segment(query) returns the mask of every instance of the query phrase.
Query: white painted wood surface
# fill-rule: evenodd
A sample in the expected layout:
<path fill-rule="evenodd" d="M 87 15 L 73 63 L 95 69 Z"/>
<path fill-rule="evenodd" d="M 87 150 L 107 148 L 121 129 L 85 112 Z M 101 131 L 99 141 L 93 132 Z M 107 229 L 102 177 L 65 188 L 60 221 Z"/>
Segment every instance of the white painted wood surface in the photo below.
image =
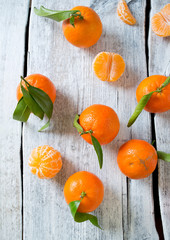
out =
<path fill-rule="evenodd" d="M 28 2 L 27 0 L 23 3 L 19 1 L 20 4 L 16 4 L 16 1 L 2 0 L 0 3 L 0 8 L 1 12 L 0 17 L 0 94 L 1 98 L 0 111 L 0 120 L 1 124 L 0 129 L 0 153 L 1 157 L 0 162 L 0 240 L 9 240 L 13 239 L 18 240 L 22 238 L 22 217 L 21 208 L 22 204 L 21 195 L 21 181 L 20 158 L 21 132 L 21 123 L 13 120 L 12 117 L 13 111 L 17 103 L 16 98 L 16 87 L 19 82 L 19 77 L 23 74 L 24 58 L 24 54 L 25 50 L 24 47 L 25 29 L 27 20 L 28 8 Z"/>
<path fill-rule="evenodd" d="M 170 38 L 163 38 L 158 36 L 153 33 L 150 28 L 150 67 L 149 71 L 150 75 L 157 74 L 163 75 L 170 76 Z M 165 240 L 170 240 L 170 230 L 169 226 L 170 220 L 170 184 L 169 186 L 170 180 L 170 164 L 159 159 L 159 179 L 158 177 L 159 185 L 159 194 L 160 204 L 161 216 L 163 225 L 163 229 Z M 170 111 L 155 115 L 156 139 L 157 145 L 157 149 L 161 151 L 170 152 Z M 166 0 L 161 0 L 163 1 L 155 0 L 151 0 L 152 6 L 151 17 L 157 12 L 158 12 L 170 1 Z"/>
<path fill-rule="evenodd" d="M 158 239 L 154 224 L 152 194 L 152 182 L 151 178 L 140 181 L 128 181 L 128 194 L 126 188 L 126 179 L 120 172 L 117 166 L 116 157 L 119 146 L 130 138 L 140 138 L 150 141 L 150 116 L 144 112 L 132 129 L 127 129 L 126 125 L 129 118 L 136 105 L 135 94 L 136 87 L 141 80 L 146 77 L 145 45 L 144 34 L 145 10 L 145 2 L 139 1 L 131 5 L 137 18 L 138 25 L 130 27 L 118 20 L 113 1 L 113 12 L 102 14 L 103 30 L 102 37 L 96 45 L 88 49 L 78 49 L 69 44 L 62 35 L 61 24 L 36 16 L 32 11 L 31 15 L 29 49 L 28 74 L 37 72 L 48 76 L 54 83 L 57 89 L 57 98 L 55 104 L 55 109 L 50 130 L 39 134 L 37 130 L 42 123 L 33 116 L 24 127 L 24 239 L 52 239 L 56 236 L 60 239 L 143 239 Z M 63 189 L 65 182 L 70 175 L 79 170 L 88 170 L 98 175 L 105 185 L 105 196 L 102 204 L 95 212 L 104 231 L 95 228 L 88 222 L 80 224 L 74 223 L 63 197 Z M 102 170 L 99 169 L 97 159 L 92 147 L 81 139 L 72 125 L 75 114 L 79 113 L 88 106 L 95 103 L 99 103 L 108 105 L 115 109 L 119 116 L 121 123 L 121 129 L 117 138 L 110 144 L 103 147 L 104 155 L 104 166 Z M 28 165 L 28 159 L 32 149 L 43 144 L 49 144 L 60 151 L 63 158 L 63 169 L 54 180 L 40 180 L 31 174 Z M 123 77 L 115 83 L 105 83 L 98 80 L 92 72 L 92 62 L 95 55 L 101 51 L 113 51 L 121 54 L 126 62 L 126 70 Z M 40 4 L 52 9 L 68 9 L 77 5 L 89 5 L 89 1 L 74 1 L 46 2 L 37 0 L 32 2 L 32 6 L 40 7 Z"/>
<path fill-rule="evenodd" d="M 147 76 L 145 49 L 145 13 L 146 1 L 128 1 L 130 8 L 137 20 L 137 25 L 129 26 L 118 20 L 116 12 L 116 0 L 95 1 L 77 0 L 69 1 L 65 0 L 55 1 L 33 0 L 29 31 L 28 74 L 39 73 L 46 75 L 54 82 L 57 90 L 57 97 L 54 106 L 54 112 L 50 128 L 41 133 L 36 132 L 44 123 L 32 115 L 27 123 L 23 126 L 23 161 L 24 165 L 23 184 L 23 224 L 22 219 L 20 154 L 21 134 L 21 124 L 12 119 L 12 113 L 15 107 L 15 89 L 23 72 L 24 56 L 24 43 L 25 29 L 28 13 L 28 1 L 1 1 L 0 8 L 5 9 L 1 16 L 0 28 L 4 34 L 0 35 L 1 44 L 0 49 L 0 71 L 1 75 L 0 92 L 4 103 L 0 105 L 0 118 L 2 125 L 0 147 L 2 151 L 2 159 L 0 163 L 0 239 L 4 240 L 13 239 L 36 240 L 57 239 L 68 240 L 101 239 L 109 240 L 116 239 L 135 240 L 144 239 L 157 240 L 158 236 L 155 228 L 152 189 L 152 177 L 142 180 L 129 180 L 121 174 L 117 166 L 116 159 L 118 149 L 122 143 L 132 138 L 143 139 L 151 143 L 151 133 L 150 116 L 147 112 L 143 112 L 137 121 L 129 130 L 126 126 L 128 120 L 136 105 L 135 93 L 137 85 Z M 103 25 L 103 33 L 97 44 L 88 49 L 79 49 L 69 44 L 64 37 L 62 31 L 62 24 L 54 21 L 36 16 L 33 11 L 33 6 L 40 7 L 41 5 L 53 9 L 69 9 L 76 5 L 94 6 L 101 18 Z M 92 226 L 89 222 L 81 223 L 74 223 L 63 195 L 64 184 L 69 176 L 78 170 L 86 170 L 94 173 L 103 181 L 105 188 L 104 201 L 94 213 L 98 218 L 103 231 Z M 100 103 L 112 107 L 118 114 L 121 124 L 121 129 L 116 139 L 111 143 L 103 147 L 104 157 L 104 165 L 102 170 L 99 169 L 96 155 L 92 147 L 80 138 L 72 125 L 75 114 L 80 113 L 88 106 L 95 103 Z M 53 180 L 42 180 L 31 174 L 28 164 L 28 158 L 33 148 L 47 143 L 62 153 L 63 167 L 60 173 Z M 118 82 L 110 83 L 102 82 L 95 77 L 92 70 L 92 60 L 99 51 L 112 51 L 122 55 L 126 63 L 126 69 L 124 74 Z M 159 37 L 151 33 L 150 44 L 150 74 L 161 74 L 168 69 L 167 65 L 168 53 L 168 40 Z M 168 173 L 170 169 L 167 163 L 160 162 L 159 167 L 159 193 L 165 240 L 169 239 L 170 233 L 168 228 L 169 204 L 170 190 Z M 155 116 L 158 149 L 168 151 L 169 138 L 169 113 Z M 151 1 L 152 14 L 161 8 L 167 1 Z M 3 104 L 8 102 L 8 108 Z M 5 94 L 8 88 L 9 95 Z"/>

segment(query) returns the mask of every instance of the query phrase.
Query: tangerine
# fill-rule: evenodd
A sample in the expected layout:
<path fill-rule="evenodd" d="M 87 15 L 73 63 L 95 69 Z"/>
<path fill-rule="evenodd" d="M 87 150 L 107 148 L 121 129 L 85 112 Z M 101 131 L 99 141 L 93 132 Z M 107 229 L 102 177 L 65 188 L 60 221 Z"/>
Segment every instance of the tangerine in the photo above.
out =
<path fill-rule="evenodd" d="M 50 98 L 53 104 L 56 98 L 56 89 L 54 85 L 51 81 L 50 79 L 43 75 L 39 74 L 33 74 L 26 77 L 25 78 L 27 82 L 31 85 L 44 91 Z M 20 100 L 23 95 L 21 90 L 20 83 L 17 88 L 17 92 L 16 93 L 18 102 Z M 25 85 L 25 83 L 21 83 L 23 84 L 24 87 Z"/>
<path fill-rule="evenodd" d="M 94 104 L 85 109 L 81 114 L 79 118 L 79 123 L 85 132 L 86 131 L 92 131 L 92 135 L 98 140 L 101 145 L 107 144 L 111 142 L 117 135 L 119 131 L 120 126 L 119 119 L 115 111 L 111 108 L 107 106 L 99 104 Z M 89 143 L 92 144 L 91 137 L 89 133 L 81 135 L 82 138 Z"/>
<path fill-rule="evenodd" d="M 51 147 L 47 145 L 43 145 L 45 146 L 40 146 L 36 148 L 34 148 L 29 158 L 29 164 L 32 173 L 42 179 L 46 179 L 53 178 L 60 170 L 62 166 L 62 162 L 61 155 L 58 151 Z"/>
<path fill-rule="evenodd" d="M 108 52 L 99 52 L 101 53 L 97 54 L 93 61 L 93 68 L 94 72 L 99 79 L 103 81 L 115 81 L 119 79 L 123 73 L 125 69 L 125 63 L 123 59 L 119 54 Z"/>
<path fill-rule="evenodd" d="M 121 146 L 118 152 L 117 158 L 117 162 L 120 169 L 123 174 L 132 179 L 140 179 L 148 177 L 155 169 L 157 164 L 158 158 L 157 153 L 155 149 L 152 145 L 147 142 L 143 140 L 134 139 L 128 141 Z"/>
<path fill-rule="evenodd" d="M 127 4 L 125 0 L 121 0 L 118 2 L 117 13 L 118 15 L 121 20 L 125 23 L 130 25 L 134 25 L 136 23 L 136 19 L 133 16 L 129 9 Z"/>
<path fill-rule="evenodd" d="M 99 39 L 102 33 L 102 24 L 100 19 L 97 13 L 92 9 L 88 7 L 82 6 L 78 6 L 71 9 L 74 10 L 79 10 L 83 19 L 82 19 L 78 17 L 75 18 L 74 26 L 73 27 L 70 23 L 70 19 L 64 20 L 62 26 L 64 35 L 67 40 L 72 44 L 77 47 L 82 48 L 87 48 L 95 44 Z"/>
<path fill-rule="evenodd" d="M 64 196 L 67 203 L 68 204 L 73 201 L 79 200 L 83 198 L 78 209 L 78 212 L 83 212 L 85 213 L 94 211 L 101 203 L 103 199 L 104 195 L 104 187 L 102 182 L 97 176 L 92 173 L 85 171 L 79 171 L 70 176 L 66 182 L 64 188 Z"/>
<path fill-rule="evenodd" d="M 167 85 L 167 86 L 163 88 L 160 92 L 154 92 L 146 105 L 144 109 L 149 112 L 154 113 L 159 113 L 164 112 L 170 110 L 170 84 Z M 138 103 L 142 97 L 147 94 L 160 88 L 161 86 L 165 81 L 167 77 L 162 75 L 152 75 L 152 76 L 145 78 L 139 85 L 136 91 L 136 96 Z"/>
<path fill-rule="evenodd" d="M 161 11 L 157 13 L 152 17 L 151 21 L 152 29 L 156 35 L 163 37 L 167 37 L 170 36 L 170 3 L 166 5 L 165 5 L 163 9 L 161 9 Z"/>

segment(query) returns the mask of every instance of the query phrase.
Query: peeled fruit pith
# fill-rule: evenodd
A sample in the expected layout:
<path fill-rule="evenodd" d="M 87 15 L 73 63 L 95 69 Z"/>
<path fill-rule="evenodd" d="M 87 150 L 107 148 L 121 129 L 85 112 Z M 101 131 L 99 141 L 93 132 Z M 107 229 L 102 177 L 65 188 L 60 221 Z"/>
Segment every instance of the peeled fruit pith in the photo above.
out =
<path fill-rule="evenodd" d="M 98 54 L 97 55 L 93 61 L 93 69 L 96 75 L 100 80 L 105 81 L 115 81 L 119 79 L 123 73 L 125 69 L 125 63 L 123 59 L 120 55 L 116 53 L 106 52 L 102 52 Z"/>

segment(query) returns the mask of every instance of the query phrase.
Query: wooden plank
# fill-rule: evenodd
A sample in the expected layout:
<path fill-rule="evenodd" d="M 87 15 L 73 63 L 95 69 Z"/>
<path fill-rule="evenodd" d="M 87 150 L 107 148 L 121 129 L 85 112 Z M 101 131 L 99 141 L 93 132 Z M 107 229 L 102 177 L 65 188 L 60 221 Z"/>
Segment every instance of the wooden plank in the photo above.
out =
<path fill-rule="evenodd" d="M 150 51 L 149 55 L 150 61 L 150 69 L 149 71 L 150 75 L 159 74 L 169 76 L 170 74 L 170 57 L 169 38 L 163 38 L 158 36 L 154 34 L 151 28 L 150 30 Z M 170 195 L 170 188 L 169 184 L 170 180 L 170 164 L 167 163 L 159 159 L 158 167 L 159 165 L 159 192 L 160 206 L 163 229 L 165 240 L 168 240 L 170 237 L 169 218 L 170 214 L 170 201 L 169 203 Z M 170 152 L 170 123 L 169 118 L 170 120 L 170 111 L 155 115 L 155 123 L 156 137 L 157 149 L 166 152 Z M 151 17 L 156 13 L 160 11 L 170 1 L 166 0 L 161 0 L 163 1 L 155 0 L 151 0 Z"/>
<path fill-rule="evenodd" d="M 131 1 L 129 6 L 138 23 L 134 26 L 128 26 L 122 23 L 122 27 L 118 21 L 116 34 L 114 31 L 114 36 L 116 36 L 116 46 L 125 58 L 127 64 L 126 68 L 126 72 L 121 82 L 120 80 L 121 92 L 118 88 L 119 97 L 120 101 L 118 110 L 120 118 L 124 124 L 126 124 L 136 105 L 135 93 L 138 85 L 147 75 L 146 67 L 145 44 L 145 15 L 146 1 Z M 124 231 L 124 239 L 158 239 L 158 236 L 155 227 L 153 206 L 152 183 L 152 177 L 137 181 L 128 179 L 127 184 L 123 176 L 123 194 L 127 196 L 123 198 L 125 202 L 123 205 Z M 120 135 L 120 140 L 125 138 L 125 140 L 134 139 L 142 139 L 151 142 L 151 134 L 150 115 L 145 112 L 143 112 L 132 127 L 128 130 L 125 125 L 124 126 Z M 119 41 L 120 46 L 117 45 Z"/>
<path fill-rule="evenodd" d="M 17 122 L 12 119 L 12 114 L 17 103 L 16 98 L 16 87 L 19 82 L 19 78 L 23 73 L 24 52 L 25 32 L 26 25 L 29 6 L 26 0 L 24 5 L 21 0 L 17 2 L 17 5 L 15 0 L 9 1 L 2 0 L 0 4 L 1 13 L 0 18 L 0 91 L 1 100 L 0 109 L 0 120 L 1 124 L 0 131 L 0 147 L 1 151 L 0 170 L 0 236 L 1 240 L 21 239 L 22 235 L 22 218 L 21 209 L 22 205 L 21 192 L 21 180 L 20 157 L 21 135 L 21 123 Z"/>
<path fill-rule="evenodd" d="M 152 178 L 140 181 L 131 181 L 126 185 L 126 177 L 122 176 L 117 166 L 116 157 L 118 149 L 122 143 L 132 138 L 140 138 L 150 141 L 150 115 L 144 112 L 131 129 L 127 129 L 126 124 L 136 104 L 135 95 L 135 90 L 140 80 L 146 77 L 145 46 L 144 34 L 145 6 L 145 1 L 132 2 L 131 5 L 139 24 L 133 27 L 126 25 L 119 20 L 115 11 L 115 3 L 110 1 L 113 11 L 105 14 L 100 8 L 103 25 L 103 35 L 96 45 L 88 49 L 79 49 L 74 47 L 67 42 L 62 34 L 61 25 L 50 20 L 38 17 L 32 12 L 31 17 L 29 47 L 29 57 L 28 74 L 38 72 L 47 76 L 54 82 L 57 89 L 57 95 L 52 122 L 50 129 L 42 133 L 36 132 L 42 124 L 33 115 L 24 128 L 24 239 L 55 239 L 75 239 L 98 239 L 138 239 L 158 239 L 154 226 L 152 192 Z M 65 182 L 70 175 L 79 170 L 86 170 L 95 173 L 103 182 L 105 186 L 105 195 L 103 203 L 95 212 L 104 231 L 97 230 L 88 222 L 80 224 L 73 221 L 63 197 L 63 189 Z M 121 128 L 118 137 L 109 145 L 103 147 L 104 157 L 104 165 L 101 171 L 99 167 L 93 148 L 81 139 L 72 125 L 75 114 L 80 113 L 88 106 L 95 103 L 100 103 L 110 106 L 115 109 L 119 116 L 121 123 Z M 61 152 L 63 160 L 63 169 L 53 180 L 41 180 L 32 175 L 28 167 L 28 159 L 32 148 L 45 144 L 49 144 Z M 126 70 L 123 77 L 115 83 L 107 83 L 99 81 L 94 75 L 91 69 L 94 56 L 101 51 L 113 51 L 121 54 L 126 61 Z M 46 8 L 57 9 L 68 9 L 79 4 L 89 6 L 89 1 L 77 0 L 70 2 L 65 0 L 57 3 L 53 1 L 46 3 Z M 38 7 L 44 4 L 44 0 L 34 0 L 32 6 Z"/>

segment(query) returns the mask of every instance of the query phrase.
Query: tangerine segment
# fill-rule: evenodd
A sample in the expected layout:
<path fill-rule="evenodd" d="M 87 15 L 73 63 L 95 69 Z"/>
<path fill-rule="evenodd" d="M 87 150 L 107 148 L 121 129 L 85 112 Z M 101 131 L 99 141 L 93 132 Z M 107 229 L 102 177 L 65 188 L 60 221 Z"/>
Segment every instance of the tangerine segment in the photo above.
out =
<path fill-rule="evenodd" d="M 157 35 L 162 37 L 166 37 L 170 36 L 170 3 L 166 5 L 165 6 L 160 12 L 159 12 L 154 15 L 151 20 L 152 28 L 152 29 Z"/>
<path fill-rule="evenodd" d="M 99 104 L 94 104 L 85 109 L 81 114 L 79 119 L 79 123 L 82 127 L 84 131 L 88 131 L 91 130 L 93 131 L 92 135 L 98 140 L 101 145 L 104 145 L 110 143 L 117 135 L 119 131 L 120 126 L 119 119 L 115 111 L 111 108 L 107 106 Z M 91 144 L 92 144 L 91 138 L 90 134 L 84 134 L 80 136 L 86 141 Z"/>
<path fill-rule="evenodd" d="M 68 204 L 73 201 L 80 200 L 82 192 L 86 194 L 85 195 L 82 200 L 78 209 L 78 212 L 91 212 L 95 210 L 101 203 L 103 199 L 104 195 L 104 188 L 103 184 L 99 178 L 95 175 L 92 173 L 85 171 L 75 172 L 72 176 L 71 175 L 68 179 L 65 184 L 64 189 L 64 196 L 67 203 Z"/>
<path fill-rule="evenodd" d="M 50 98 L 53 104 L 56 98 L 56 89 L 54 85 L 51 81 L 50 79 L 45 76 L 41 74 L 33 74 L 26 77 L 25 78 L 29 84 L 44 91 Z M 20 99 L 23 95 L 19 84 L 17 88 L 17 100 L 19 101 Z M 26 84 L 22 82 L 22 84 L 26 89 L 25 85 Z"/>
<path fill-rule="evenodd" d="M 130 25 L 134 25 L 136 22 L 136 20 L 131 13 L 129 9 L 125 0 L 120 0 L 118 4 L 117 11 L 117 13 L 120 19 L 125 23 Z"/>
<path fill-rule="evenodd" d="M 93 69 L 95 73 L 95 74 L 100 80 L 105 81 L 115 81 L 119 79 L 123 73 L 125 69 L 125 63 L 123 59 L 119 54 L 107 52 L 101 52 L 94 58 L 93 63 Z"/>
<path fill-rule="evenodd" d="M 153 93 L 150 99 L 146 105 L 144 109 L 149 112 L 154 113 L 159 113 L 164 112 L 170 110 L 170 84 L 169 84 L 164 88 L 163 88 L 161 92 L 157 92 Z M 147 94 L 160 88 L 161 86 L 165 81 L 167 77 L 162 75 L 153 75 L 151 76 L 146 78 L 141 82 L 137 88 L 136 92 L 136 96 L 138 103 L 142 97 Z"/>
<path fill-rule="evenodd" d="M 34 149 L 33 150 L 29 158 L 29 164 L 32 173 L 42 179 L 47 178 L 45 179 L 53 178 L 60 170 L 62 166 L 61 154 L 58 151 L 51 147 L 47 145 L 43 145 L 45 146 L 40 146 Z"/>
<path fill-rule="evenodd" d="M 117 159 L 118 165 L 123 174 L 132 179 L 140 179 L 148 177 L 155 169 L 157 164 L 158 156 L 157 158 L 157 153 L 155 149 L 152 145 L 147 142 L 143 140 L 134 139 L 128 141 L 121 146 L 118 153 Z"/>

